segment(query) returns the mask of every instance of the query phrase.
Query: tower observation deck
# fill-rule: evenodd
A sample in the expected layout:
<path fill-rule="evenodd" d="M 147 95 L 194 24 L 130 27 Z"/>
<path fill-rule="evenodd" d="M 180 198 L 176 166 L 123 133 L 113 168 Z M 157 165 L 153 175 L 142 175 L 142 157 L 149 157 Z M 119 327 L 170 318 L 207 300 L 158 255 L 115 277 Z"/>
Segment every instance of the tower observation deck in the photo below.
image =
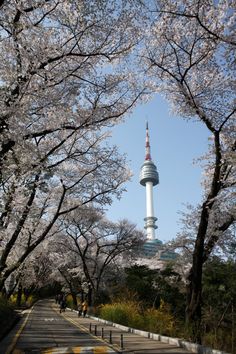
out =
<path fill-rule="evenodd" d="M 156 166 L 151 159 L 150 148 L 149 136 L 148 123 L 146 123 L 146 135 L 145 160 L 141 168 L 140 175 L 140 184 L 146 187 L 146 217 L 144 218 L 145 222 L 145 228 L 147 232 L 147 240 L 155 240 L 155 230 L 157 227 L 155 223 L 157 219 L 154 215 L 153 191 L 153 187 L 159 183 L 159 177 Z"/>

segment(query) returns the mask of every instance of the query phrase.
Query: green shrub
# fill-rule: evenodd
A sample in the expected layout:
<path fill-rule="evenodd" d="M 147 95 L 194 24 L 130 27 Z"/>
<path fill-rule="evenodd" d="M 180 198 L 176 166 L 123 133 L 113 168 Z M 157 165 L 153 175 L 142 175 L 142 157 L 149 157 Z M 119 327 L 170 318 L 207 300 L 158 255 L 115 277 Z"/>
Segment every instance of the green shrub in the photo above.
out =
<path fill-rule="evenodd" d="M 28 297 L 26 301 L 25 300 L 25 304 L 27 307 L 31 307 L 37 300 L 37 297 L 35 295 L 32 295 L 28 296 Z"/>
<path fill-rule="evenodd" d="M 118 302 L 101 306 L 100 311 L 100 316 L 105 319 L 116 323 L 122 324 L 126 326 L 138 328 L 142 328 L 143 324 L 144 326 L 144 321 L 143 317 L 140 312 L 142 312 L 140 308 L 139 303 L 133 301 L 130 301 L 126 302 Z"/>
<path fill-rule="evenodd" d="M 16 305 L 17 298 L 17 294 L 14 294 L 10 296 L 9 302 L 14 306 Z"/>
<path fill-rule="evenodd" d="M 70 294 L 66 296 L 66 303 L 67 307 L 72 308 L 73 308 L 73 302 L 72 295 Z"/>
<path fill-rule="evenodd" d="M 218 329 L 217 332 L 213 331 L 209 332 L 204 334 L 203 339 L 203 343 L 206 347 L 207 346 L 214 348 L 220 348 L 220 350 L 229 351 L 234 347 L 235 349 L 236 344 L 235 337 L 232 339 L 232 334 L 231 331 L 228 331 L 228 332 L 222 329 Z M 235 341 L 232 344 L 232 340 Z"/>
<path fill-rule="evenodd" d="M 21 307 L 27 307 L 27 308 L 32 306 L 37 300 L 37 299 L 36 295 L 30 295 L 26 298 L 27 297 L 23 294 L 22 293 L 21 302 Z M 9 300 L 9 302 L 14 306 L 16 306 L 17 302 L 17 294 L 12 294 Z"/>
<path fill-rule="evenodd" d="M 170 336 L 175 335 L 176 331 L 176 325 L 175 327 L 176 322 L 174 317 L 171 313 L 169 304 L 165 304 L 161 299 L 161 303 L 159 309 L 147 309 L 144 314 L 145 322 L 145 329 L 148 331 L 155 333 L 159 333 L 164 335 L 168 335 Z"/>
<path fill-rule="evenodd" d="M 67 307 L 71 308 L 72 309 L 77 309 L 74 307 L 76 307 L 73 302 L 73 298 L 71 294 L 68 294 L 66 297 L 66 301 Z M 78 296 L 76 297 L 77 301 L 77 303 L 78 305 L 81 301 L 80 297 Z"/>
<path fill-rule="evenodd" d="M 165 335 L 173 335 L 177 333 L 175 328 L 176 322 L 174 316 L 171 314 L 169 305 L 166 304 L 162 301 L 159 309 L 148 309 L 144 311 L 141 308 L 139 303 L 134 301 L 130 301 L 126 302 L 118 302 L 111 304 L 105 305 L 100 308 L 100 316 L 107 320 L 127 326 Z"/>

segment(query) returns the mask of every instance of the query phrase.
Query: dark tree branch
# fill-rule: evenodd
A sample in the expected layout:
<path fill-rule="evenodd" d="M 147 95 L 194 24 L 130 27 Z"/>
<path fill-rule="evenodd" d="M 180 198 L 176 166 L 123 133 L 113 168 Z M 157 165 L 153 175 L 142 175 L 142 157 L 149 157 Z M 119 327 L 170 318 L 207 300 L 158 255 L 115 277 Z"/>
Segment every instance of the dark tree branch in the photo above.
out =
<path fill-rule="evenodd" d="M 204 25 L 200 18 L 198 14 L 190 14 L 183 12 L 178 12 L 166 10 L 160 10 L 156 12 L 170 14 L 174 16 L 179 17 L 177 16 L 189 18 L 197 20 L 198 24 L 209 34 L 214 38 L 220 41 L 227 43 L 231 45 L 236 46 L 236 42 L 229 39 L 221 36 L 216 33 L 211 31 L 206 25 Z"/>

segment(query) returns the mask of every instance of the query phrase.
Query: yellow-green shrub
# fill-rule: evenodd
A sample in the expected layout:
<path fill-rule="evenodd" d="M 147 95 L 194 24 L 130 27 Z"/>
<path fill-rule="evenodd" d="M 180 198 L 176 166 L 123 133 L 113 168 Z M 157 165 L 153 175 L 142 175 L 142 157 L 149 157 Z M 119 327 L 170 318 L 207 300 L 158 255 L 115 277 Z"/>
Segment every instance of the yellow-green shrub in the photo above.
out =
<path fill-rule="evenodd" d="M 74 309 L 75 307 L 74 302 L 73 304 L 73 299 L 71 294 L 68 294 L 66 297 L 66 301 L 67 307 Z M 77 299 L 77 304 L 81 302 L 80 297 L 76 297 Z"/>
<path fill-rule="evenodd" d="M 11 295 L 9 300 L 12 305 L 15 305 L 17 300 L 17 294 L 13 294 L 15 295 Z"/>
<path fill-rule="evenodd" d="M 159 309 L 147 309 L 144 314 L 145 320 L 145 328 L 146 330 L 151 332 L 158 333 L 166 335 L 173 335 L 175 332 L 175 319 L 173 315 L 171 314 L 169 305 L 164 303 L 162 300 Z"/>
<path fill-rule="evenodd" d="M 159 309 L 148 309 L 144 311 L 141 308 L 139 302 L 132 301 L 124 302 L 120 301 L 112 304 L 108 304 L 101 307 L 99 315 L 103 318 L 107 320 L 127 326 L 165 335 L 174 335 L 176 330 L 175 329 L 175 319 L 171 312 L 168 304 L 166 304 L 162 301 Z"/>
<path fill-rule="evenodd" d="M 26 298 L 27 297 L 23 294 L 22 293 L 21 302 L 21 306 L 31 307 L 36 300 L 37 300 L 35 296 L 34 295 L 30 295 Z M 12 294 L 9 300 L 10 303 L 15 306 L 17 302 L 17 294 L 13 294 L 13 296 Z"/>
<path fill-rule="evenodd" d="M 72 308 L 73 306 L 73 301 L 71 293 L 70 295 L 69 293 L 66 297 L 66 301 L 67 307 L 68 307 Z"/>
<path fill-rule="evenodd" d="M 28 296 L 27 300 L 25 302 L 26 306 L 29 307 L 33 305 L 33 304 L 36 300 L 35 296 L 33 295 L 29 295 L 31 296 Z"/>
<path fill-rule="evenodd" d="M 100 310 L 100 316 L 105 319 L 110 321 L 128 326 L 132 327 L 141 328 L 142 328 L 143 324 L 144 324 L 143 317 L 140 312 L 141 312 L 140 308 L 139 303 L 133 301 L 129 301 L 127 302 L 117 302 L 112 304 L 108 304 L 101 307 Z"/>

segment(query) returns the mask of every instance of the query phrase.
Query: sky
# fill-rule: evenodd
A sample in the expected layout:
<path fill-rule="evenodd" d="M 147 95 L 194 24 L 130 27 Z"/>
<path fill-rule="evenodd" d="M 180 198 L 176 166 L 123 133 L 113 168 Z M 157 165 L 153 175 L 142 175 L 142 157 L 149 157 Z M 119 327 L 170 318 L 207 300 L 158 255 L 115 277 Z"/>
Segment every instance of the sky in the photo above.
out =
<path fill-rule="evenodd" d="M 157 223 L 156 237 L 164 243 L 175 238 L 177 234 L 181 230 L 180 211 L 186 211 L 186 207 L 189 203 L 195 205 L 201 201 L 202 197 L 202 189 L 201 184 L 203 171 L 199 163 L 193 163 L 207 151 L 209 142 L 209 133 L 206 127 L 202 123 L 186 120 L 171 113 L 169 103 L 157 94 L 151 101 L 136 107 L 131 115 L 122 123 L 113 128 L 110 143 L 118 146 L 121 153 L 127 154 L 128 165 L 133 174 L 132 179 L 125 186 L 127 190 L 119 201 L 115 201 L 107 212 L 107 217 L 115 222 L 124 218 L 137 225 L 138 228 L 144 230 L 144 218 L 146 214 L 145 188 L 139 184 L 139 176 L 140 170 L 145 158 L 145 137 L 146 121 L 148 121 L 152 160 L 156 164 L 159 175 L 160 183 L 154 187 L 154 214 L 158 218 Z"/>

